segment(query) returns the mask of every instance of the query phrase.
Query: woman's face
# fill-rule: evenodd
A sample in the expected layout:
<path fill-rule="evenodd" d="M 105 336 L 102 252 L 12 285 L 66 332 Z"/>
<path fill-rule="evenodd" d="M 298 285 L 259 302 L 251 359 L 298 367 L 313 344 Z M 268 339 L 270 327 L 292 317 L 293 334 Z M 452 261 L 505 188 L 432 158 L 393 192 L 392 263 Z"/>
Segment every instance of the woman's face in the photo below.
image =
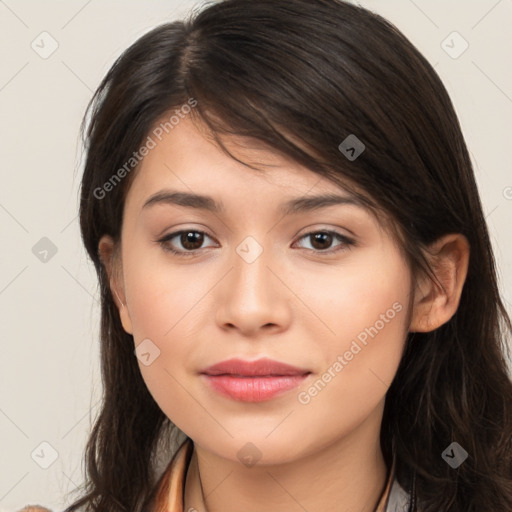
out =
<path fill-rule="evenodd" d="M 133 334 L 140 370 L 153 397 L 170 420 L 204 449 L 235 461 L 249 456 L 271 464 L 301 458 L 364 430 L 364 424 L 379 428 L 386 391 L 397 370 L 408 329 L 411 273 L 398 248 L 370 213 L 336 184 L 272 152 L 244 141 L 246 146 L 227 144 L 237 157 L 262 169 L 256 172 L 226 155 L 199 131 L 188 116 L 161 138 L 144 158 L 127 195 L 122 230 L 122 279 L 116 291 L 124 304 L 120 309 L 124 330 Z M 295 376 L 283 376 L 284 372 L 269 368 L 266 377 L 234 376 L 235 370 L 221 377 L 202 374 L 211 365 L 234 358 L 251 361 L 267 358 L 299 368 Z M 207 199 L 190 199 L 187 205 L 164 200 L 147 202 L 155 193 L 193 194 Z M 349 200 L 319 204 L 314 198 L 329 193 Z M 215 204 L 220 205 L 217 211 L 203 207 Z M 184 255 L 172 254 L 171 247 Z"/>

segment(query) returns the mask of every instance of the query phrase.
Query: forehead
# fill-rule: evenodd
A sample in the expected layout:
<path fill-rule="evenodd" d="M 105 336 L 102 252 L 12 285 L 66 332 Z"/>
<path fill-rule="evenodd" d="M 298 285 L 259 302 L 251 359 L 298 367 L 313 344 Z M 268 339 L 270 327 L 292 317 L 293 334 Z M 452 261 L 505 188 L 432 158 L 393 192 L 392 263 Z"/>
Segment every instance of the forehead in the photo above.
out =
<path fill-rule="evenodd" d="M 141 209 L 148 196 L 164 188 L 178 188 L 184 192 L 199 193 L 226 198 L 250 192 L 251 196 L 258 196 L 262 201 L 287 195 L 305 195 L 311 192 L 343 192 L 342 188 L 326 178 L 304 167 L 287 157 L 265 146 L 257 140 L 232 136 L 223 138 L 223 142 L 231 153 L 242 162 L 239 162 L 222 151 L 202 124 L 187 117 L 183 119 L 167 133 L 161 134 L 161 140 L 153 136 L 154 146 L 142 160 L 139 165 L 127 196 L 126 203 Z"/>

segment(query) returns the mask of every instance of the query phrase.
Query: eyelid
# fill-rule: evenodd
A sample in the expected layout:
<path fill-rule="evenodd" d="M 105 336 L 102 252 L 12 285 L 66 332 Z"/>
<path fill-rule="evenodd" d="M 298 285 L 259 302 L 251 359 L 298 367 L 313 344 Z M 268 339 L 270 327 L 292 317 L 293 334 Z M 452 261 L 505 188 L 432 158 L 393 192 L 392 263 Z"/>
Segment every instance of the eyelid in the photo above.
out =
<path fill-rule="evenodd" d="M 309 234 L 318 233 L 322 232 L 327 233 L 335 234 L 348 239 L 355 239 L 356 235 L 351 231 L 345 228 L 323 225 L 314 224 L 300 230 L 295 236 L 299 238 Z M 346 235 L 343 231 L 350 233 Z"/>

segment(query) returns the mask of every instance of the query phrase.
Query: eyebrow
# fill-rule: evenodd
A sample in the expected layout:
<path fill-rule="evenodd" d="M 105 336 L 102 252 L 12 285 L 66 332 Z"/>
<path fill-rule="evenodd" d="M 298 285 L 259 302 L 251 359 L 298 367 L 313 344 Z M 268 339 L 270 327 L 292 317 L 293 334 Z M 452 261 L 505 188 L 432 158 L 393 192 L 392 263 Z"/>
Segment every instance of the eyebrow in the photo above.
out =
<path fill-rule="evenodd" d="M 223 203 L 217 201 L 210 196 L 164 189 L 150 196 L 145 202 L 142 208 L 144 210 L 158 204 L 165 204 L 176 205 L 208 211 L 215 213 L 219 213 L 225 210 Z M 323 195 L 295 198 L 287 201 L 280 206 L 279 211 L 284 215 L 297 214 L 335 205 L 353 205 L 365 208 L 363 202 L 354 196 L 348 195 L 324 194 Z"/>

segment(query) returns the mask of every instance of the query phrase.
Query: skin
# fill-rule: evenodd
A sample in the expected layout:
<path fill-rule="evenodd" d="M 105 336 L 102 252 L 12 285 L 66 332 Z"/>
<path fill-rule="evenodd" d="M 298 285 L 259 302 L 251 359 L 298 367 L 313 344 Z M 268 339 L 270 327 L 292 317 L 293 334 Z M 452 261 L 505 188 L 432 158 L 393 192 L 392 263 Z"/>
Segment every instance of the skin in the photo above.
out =
<path fill-rule="evenodd" d="M 37 506 L 27 506 L 20 510 L 19 512 L 52 512 L 48 509 L 43 507 Z"/>
<path fill-rule="evenodd" d="M 382 455 L 379 439 L 385 394 L 397 370 L 408 331 L 431 331 L 449 320 L 456 311 L 467 270 L 469 250 L 465 237 L 455 234 L 445 236 L 432 246 L 430 257 L 444 291 L 425 278 L 414 279 L 402 253 L 374 216 L 360 206 L 343 204 L 283 217 L 277 207 L 286 200 L 329 192 L 347 195 L 338 185 L 253 142 L 239 138 L 224 139 L 228 147 L 239 159 L 259 166 L 264 172 L 256 172 L 226 155 L 208 137 L 201 125 L 187 116 L 143 159 L 126 197 L 119 257 L 115 257 L 113 240 L 106 234 L 99 243 L 99 252 L 107 270 L 124 329 L 133 336 L 135 347 L 148 337 L 161 353 L 149 366 L 138 363 L 148 389 L 165 414 L 194 441 L 194 451 L 186 480 L 184 510 L 219 512 L 261 512 L 263 499 L 267 511 L 373 512 L 384 489 L 388 471 Z M 198 372 L 206 367 L 232 357 L 254 360 L 264 356 L 312 371 L 301 387 L 266 402 L 246 403 L 223 397 L 207 386 Z M 366 328 L 373 326 L 396 302 L 402 307 L 307 405 L 299 402 L 298 392 L 308 390 Z M 209 195 L 224 204 L 224 212 L 215 213 L 165 203 L 141 209 L 149 196 L 164 188 Z M 180 258 L 165 250 L 156 240 L 181 229 L 206 231 L 208 235 L 189 247 L 198 249 L 193 256 Z M 235 250 L 247 236 L 252 236 L 264 250 L 254 262 L 248 264 Z M 261 453 L 261 459 L 252 468 L 242 464 L 236 454 L 250 441 Z M 320 245 L 308 234 L 333 230 L 356 241 L 349 247 L 335 237 Z M 186 252 L 178 235 L 166 244 Z M 207 500 L 204 504 L 200 480 Z"/>

